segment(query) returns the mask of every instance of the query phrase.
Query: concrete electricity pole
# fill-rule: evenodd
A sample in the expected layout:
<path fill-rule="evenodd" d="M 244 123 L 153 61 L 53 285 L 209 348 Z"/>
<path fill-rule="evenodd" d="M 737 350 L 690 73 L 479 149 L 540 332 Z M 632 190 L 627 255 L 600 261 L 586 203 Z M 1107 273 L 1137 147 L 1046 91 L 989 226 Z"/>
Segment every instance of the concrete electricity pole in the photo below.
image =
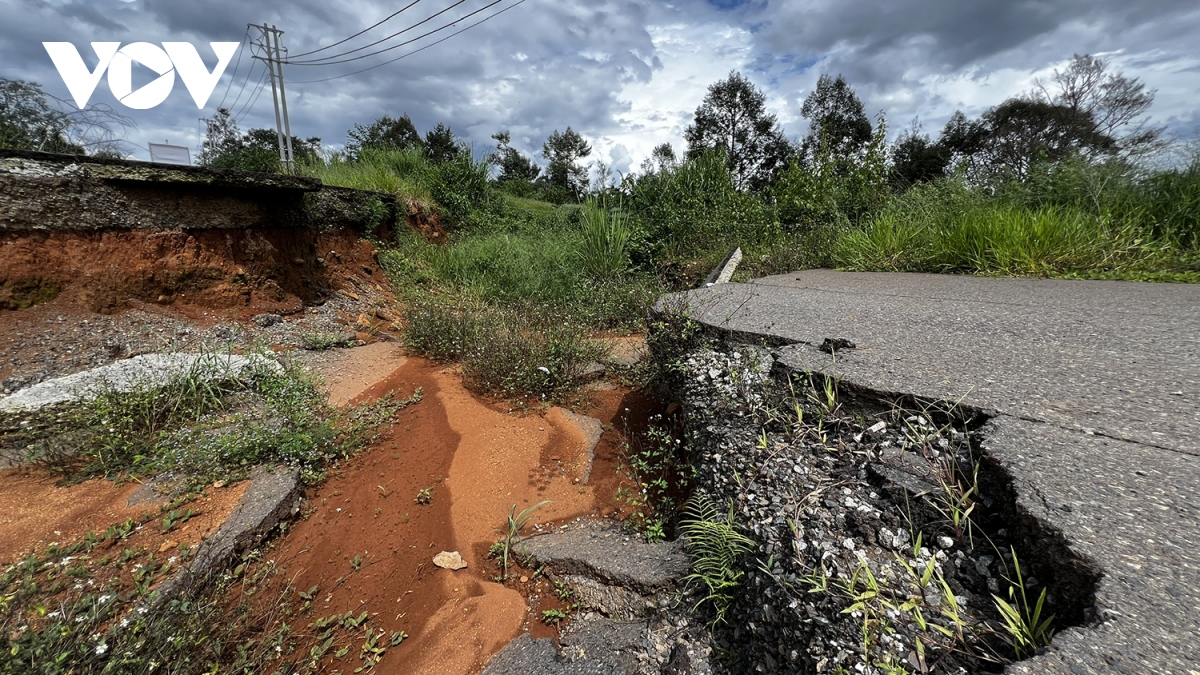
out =
<path fill-rule="evenodd" d="M 281 43 L 280 38 L 283 32 L 279 30 L 273 25 L 269 26 L 265 23 L 261 25 L 250 24 L 250 27 L 257 28 L 262 34 L 262 41 L 258 43 L 264 50 L 264 56 L 255 55 L 253 58 L 264 61 L 268 69 L 271 81 L 277 134 L 281 165 L 285 172 L 292 173 L 294 169 L 294 160 L 286 98 L 283 79 Z"/>

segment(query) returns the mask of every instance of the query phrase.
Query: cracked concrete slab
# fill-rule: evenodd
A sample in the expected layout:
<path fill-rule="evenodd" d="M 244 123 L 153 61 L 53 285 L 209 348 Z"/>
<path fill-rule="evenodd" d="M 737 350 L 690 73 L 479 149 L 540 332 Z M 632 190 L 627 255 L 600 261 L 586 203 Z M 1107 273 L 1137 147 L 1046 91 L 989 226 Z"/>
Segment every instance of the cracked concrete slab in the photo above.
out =
<path fill-rule="evenodd" d="M 54 405 L 77 403 L 94 399 L 105 392 L 128 393 L 142 388 L 159 389 L 181 378 L 194 377 L 204 382 L 225 382 L 242 378 L 265 369 L 278 370 L 282 367 L 270 358 L 255 355 L 166 353 L 141 355 L 77 373 L 51 379 L 17 391 L 6 397 L 0 398 L 0 411 L 31 411 Z"/>
<path fill-rule="evenodd" d="M 634 536 L 623 534 L 617 524 L 598 521 L 580 526 L 526 539 L 521 543 L 525 551 L 540 565 L 545 565 L 550 572 L 562 575 L 577 575 L 589 577 L 609 585 L 621 586 L 643 595 L 649 595 L 668 587 L 687 573 L 690 563 L 679 542 L 661 542 L 648 544 Z"/>
<path fill-rule="evenodd" d="M 234 510 L 217 531 L 202 543 L 196 557 L 186 566 L 161 584 L 154 592 L 152 604 L 159 607 L 184 592 L 199 579 L 220 570 L 238 555 L 262 543 L 275 528 L 298 513 L 302 497 L 302 486 L 298 470 L 293 468 L 258 466 L 250 474 L 251 483 Z"/>
<path fill-rule="evenodd" d="M 1044 653 L 1008 669 L 1020 673 L 1200 673 L 1200 522 L 1196 491 L 1200 477 L 1200 286 L 1125 282 L 987 278 L 916 274 L 874 274 L 809 270 L 738 284 L 726 284 L 666 297 L 659 306 L 685 299 L 693 317 L 713 330 L 741 338 L 760 337 L 773 346 L 781 367 L 830 375 L 849 386 L 885 394 L 903 394 L 954 402 L 991 412 L 993 418 L 984 429 L 984 447 L 1012 476 L 1019 508 L 1062 532 L 1072 550 L 1097 564 L 1103 574 L 1096 592 L 1097 624 L 1065 630 Z M 839 338 L 857 345 L 830 355 L 816 349 L 824 340 Z"/>
<path fill-rule="evenodd" d="M 962 399 L 981 408 L 1200 455 L 1200 285 L 962 277 L 944 275 L 850 273 L 813 270 L 687 292 L 696 319 L 717 329 L 766 336 L 794 344 L 777 349 L 780 361 L 795 368 L 821 371 L 883 391 L 905 392 L 951 401 Z M 846 338 L 858 346 L 832 355 L 815 349 L 826 338 Z"/>

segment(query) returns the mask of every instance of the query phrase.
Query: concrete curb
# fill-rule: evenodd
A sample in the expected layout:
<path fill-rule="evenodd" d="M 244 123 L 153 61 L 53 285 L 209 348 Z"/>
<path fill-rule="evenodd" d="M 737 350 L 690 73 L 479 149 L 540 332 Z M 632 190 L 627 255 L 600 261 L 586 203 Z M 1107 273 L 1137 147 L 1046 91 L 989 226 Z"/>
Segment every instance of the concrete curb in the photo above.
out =
<path fill-rule="evenodd" d="M 213 536 L 204 541 L 192 562 L 165 581 L 155 590 L 149 604 L 151 609 L 160 607 L 185 592 L 191 587 L 224 569 L 237 555 L 264 542 L 275 528 L 298 513 L 302 498 L 299 471 L 291 468 L 259 466 L 251 474 L 251 483 L 233 512 Z"/>
<path fill-rule="evenodd" d="M 717 267 L 713 269 L 700 287 L 707 287 L 719 284 L 729 283 L 737 267 L 741 261 L 743 256 L 740 246 L 733 249 Z"/>

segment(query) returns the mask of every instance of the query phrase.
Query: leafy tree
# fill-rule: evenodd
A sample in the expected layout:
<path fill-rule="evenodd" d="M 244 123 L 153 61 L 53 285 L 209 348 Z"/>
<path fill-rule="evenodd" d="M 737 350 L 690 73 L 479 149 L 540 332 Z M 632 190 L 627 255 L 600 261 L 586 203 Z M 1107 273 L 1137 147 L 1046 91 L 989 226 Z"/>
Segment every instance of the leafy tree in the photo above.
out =
<path fill-rule="evenodd" d="M 491 163 L 499 168 L 499 173 L 497 180 L 502 183 L 517 181 L 531 182 L 537 179 L 541 171 L 540 167 L 530 158 L 523 155 L 510 145 L 511 137 L 509 131 L 502 131 L 492 135 L 493 139 L 497 141 L 497 148 L 491 159 Z"/>
<path fill-rule="evenodd" d="M 409 116 L 406 114 L 399 119 L 395 119 L 387 115 L 380 117 L 367 127 L 357 123 L 348 133 L 347 152 L 351 158 L 356 158 L 364 149 L 423 149 L 424 141 Z"/>
<path fill-rule="evenodd" d="M 95 104 L 81 109 L 68 102 L 48 94 L 36 83 L 0 77 L 0 147 L 71 154 L 79 154 L 103 152 L 123 156 L 120 150 L 121 141 L 116 138 L 117 129 L 134 127 L 130 120 L 102 104 Z"/>
<path fill-rule="evenodd" d="M 583 197 L 588 187 L 588 176 L 590 165 L 581 165 L 580 162 L 591 154 L 591 147 L 582 136 L 568 126 L 565 132 L 554 131 L 548 138 L 543 147 L 542 155 L 548 162 L 543 180 L 552 187 L 558 189 L 577 201 Z"/>
<path fill-rule="evenodd" d="M 678 165 L 678 159 L 674 149 L 668 141 L 655 146 L 651 153 L 650 160 L 657 171 L 667 170 Z"/>
<path fill-rule="evenodd" d="M 948 147 L 939 142 L 932 141 L 928 135 L 921 132 L 919 124 L 914 121 L 914 125 L 901 134 L 896 140 L 891 149 L 892 165 L 890 171 L 890 180 L 893 186 L 898 189 L 906 188 L 917 183 L 930 181 L 943 176 L 950 162 L 952 152 Z"/>
<path fill-rule="evenodd" d="M 863 104 L 853 89 L 841 75 L 834 78 L 822 73 L 814 90 L 806 97 L 801 110 L 802 115 L 809 120 L 810 131 L 802 144 L 803 155 L 810 158 L 823 151 L 822 146 L 835 155 L 846 157 L 858 153 L 872 140 L 872 127 Z"/>
<path fill-rule="evenodd" d="M 206 120 L 206 135 L 197 161 L 201 166 L 263 172 L 278 172 L 280 168 L 277 132 L 273 129 L 255 128 L 242 134 L 228 109 L 220 108 L 215 116 Z M 302 140 L 293 136 L 292 141 L 293 156 L 297 162 L 312 162 L 320 159 L 321 139 L 317 137 Z"/>
<path fill-rule="evenodd" d="M 439 122 L 436 127 L 427 131 L 424 142 L 424 150 L 426 157 L 436 164 L 452 161 L 464 152 L 460 142 L 454 134 L 449 126 Z"/>
<path fill-rule="evenodd" d="M 951 163 L 960 162 L 972 163 L 974 158 L 983 150 L 988 141 L 989 131 L 987 125 L 981 120 L 972 120 L 960 111 L 956 111 L 945 126 L 938 140 L 938 144 L 947 150 L 951 157 Z"/>
<path fill-rule="evenodd" d="M 981 119 L 987 130 L 987 139 L 981 152 L 984 164 L 989 171 L 1002 177 L 1025 179 L 1033 162 L 1056 162 L 1062 160 L 1081 150 L 1109 151 L 1115 148 L 1115 141 L 1097 129 L 1090 113 L 1041 100 L 1017 97 L 1004 102 L 986 112 Z"/>
<path fill-rule="evenodd" d="M 791 148 L 778 125 L 776 116 L 767 112 L 763 94 L 748 78 L 733 70 L 728 77 L 709 86 L 706 96 L 695 112 L 693 123 L 686 128 L 684 135 L 688 145 L 687 157 L 692 158 L 711 150 L 722 152 L 737 189 L 761 188 L 769 184 L 786 163 L 791 153 Z"/>
<path fill-rule="evenodd" d="M 1038 82 L 1034 94 L 1039 100 L 1070 109 L 1078 120 L 1090 120 L 1092 134 L 1113 139 L 1115 148 L 1132 153 L 1148 152 L 1161 147 L 1160 138 L 1165 128 L 1149 126 L 1147 115 L 1156 94 L 1137 78 L 1129 78 L 1120 73 L 1108 72 L 1108 62 L 1099 57 L 1075 54 L 1068 68 L 1062 71 L 1056 70 L 1051 84 Z"/>

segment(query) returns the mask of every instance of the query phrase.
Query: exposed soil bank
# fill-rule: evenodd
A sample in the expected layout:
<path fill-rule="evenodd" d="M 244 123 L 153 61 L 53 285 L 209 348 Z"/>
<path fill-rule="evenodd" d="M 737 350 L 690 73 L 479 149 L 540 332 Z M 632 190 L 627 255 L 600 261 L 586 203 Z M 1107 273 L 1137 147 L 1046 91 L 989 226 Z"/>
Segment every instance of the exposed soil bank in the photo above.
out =
<path fill-rule="evenodd" d="M 109 312 L 134 300 L 164 305 L 191 306 L 214 309 L 243 308 L 245 316 L 268 312 L 288 315 L 344 286 L 346 277 L 354 275 L 385 288 L 387 279 L 378 266 L 375 248 L 352 231 L 320 233 L 312 229 L 290 228 L 256 229 L 59 231 L 0 232 L 0 259 L 6 261 L 0 273 L 0 309 L 21 309 L 60 295 L 91 311 Z"/>

